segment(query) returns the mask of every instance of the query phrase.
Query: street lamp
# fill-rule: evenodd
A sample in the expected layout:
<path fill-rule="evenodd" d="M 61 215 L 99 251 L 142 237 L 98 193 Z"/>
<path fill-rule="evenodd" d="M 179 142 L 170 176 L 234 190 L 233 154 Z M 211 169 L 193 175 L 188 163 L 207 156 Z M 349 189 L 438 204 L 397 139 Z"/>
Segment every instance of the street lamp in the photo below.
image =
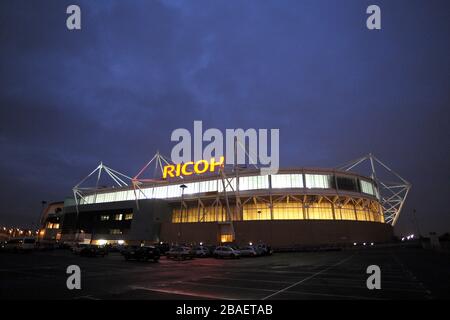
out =
<path fill-rule="evenodd" d="M 180 242 L 181 232 L 181 225 L 183 216 L 183 212 L 184 196 L 184 190 L 188 187 L 184 184 L 183 183 L 180 187 L 182 191 L 181 199 L 180 210 L 180 222 L 178 236 L 178 243 Z"/>
<path fill-rule="evenodd" d="M 183 184 L 181 185 L 180 186 L 180 187 L 182 191 L 181 199 L 180 214 L 180 222 L 182 222 L 183 213 L 184 197 L 184 190 L 188 187 L 184 184 Z"/>

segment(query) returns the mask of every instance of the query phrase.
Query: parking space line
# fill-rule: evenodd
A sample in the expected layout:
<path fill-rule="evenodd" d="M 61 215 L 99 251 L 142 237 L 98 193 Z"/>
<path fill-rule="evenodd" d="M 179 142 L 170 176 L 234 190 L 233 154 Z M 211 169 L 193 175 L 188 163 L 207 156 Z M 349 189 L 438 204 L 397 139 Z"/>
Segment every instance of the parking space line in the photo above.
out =
<path fill-rule="evenodd" d="M 289 293 L 297 295 L 308 295 L 332 297 L 340 298 L 357 299 L 378 300 L 382 300 L 384 299 L 371 297 L 355 295 L 343 295 L 326 293 L 322 293 L 302 291 L 289 291 Z M 187 281 L 180 282 L 186 284 L 191 284 L 197 286 L 215 287 L 219 288 L 230 289 L 235 289 L 251 291 L 255 291 L 272 292 L 276 290 L 259 288 L 244 287 L 230 286 L 222 285 L 206 284 Z"/>
<path fill-rule="evenodd" d="M 314 282 L 307 285 L 310 287 L 324 287 L 343 288 L 362 289 L 366 289 L 365 283 L 365 279 L 357 281 L 355 279 L 352 284 L 344 283 L 329 282 L 325 283 L 316 283 Z M 281 281 L 271 280 L 257 279 L 235 278 L 219 277 L 209 276 L 204 277 L 210 279 L 224 280 L 239 281 L 249 282 L 266 283 L 273 283 L 280 284 L 284 283 L 287 284 L 292 282 L 288 281 Z M 423 289 L 405 288 L 395 288 L 383 286 L 384 291 L 398 292 L 423 293 Z M 318 277 L 317 280 L 323 280 L 323 278 Z M 362 285 L 353 285 L 356 283 Z M 339 280 L 338 278 L 333 280 Z M 341 279 L 344 281 L 347 279 Z"/>
<path fill-rule="evenodd" d="M 134 290 L 142 290 L 155 292 L 171 294 L 187 296 L 211 299 L 226 300 L 231 300 L 233 299 L 214 295 L 202 294 L 201 294 L 179 290 L 175 290 L 156 288 L 151 288 L 139 286 L 130 286 L 129 288 L 133 289 Z"/>
<path fill-rule="evenodd" d="M 258 279 L 239 278 L 235 278 L 219 277 L 211 276 L 207 276 L 203 278 L 222 280 L 229 280 L 244 281 L 257 282 L 276 283 L 292 283 L 288 281 L 264 280 Z"/>
<path fill-rule="evenodd" d="M 211 284 L 200 283 L 196 282 L 188 281 L 181 281 L 181 283 L 194 285 L 199 286 L 213 287 L 229 289 L 235 289 L 251 291 L 258 291 L 273 292 L 277 290 L 271 289 L 255 288 L 249 287 L 231 286 L 227 285 Z"/>
<path fill-rule="evenodd" d="M 287 287 L 269 295 L 261 299 L 264 300 L 268 299 L 270 298 L 285 291 L 298 285 L 323 273 L 332 268 L 342 264 L 351 259 L 354 255 L 350 256 L 341 260 L 335 264 L 328 267 L 314 274 L 295 283 Z"/>

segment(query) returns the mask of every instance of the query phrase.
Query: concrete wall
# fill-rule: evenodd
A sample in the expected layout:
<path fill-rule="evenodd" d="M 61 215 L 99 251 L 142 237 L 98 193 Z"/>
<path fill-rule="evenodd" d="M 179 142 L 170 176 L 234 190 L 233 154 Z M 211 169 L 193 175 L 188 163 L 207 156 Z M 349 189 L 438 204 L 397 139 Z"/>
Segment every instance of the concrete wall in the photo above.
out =
<path fill-rule="evenodd" d="M 383 223 L 354 221 L 339 221 L 317 220 L 300 221 L 296 220 L 281 220 L 279 221 L 244 221 L 234 222 L 234 227 L 236 239 L 236 243 L 243 244 L 250 242 L 256 243 L 260 241 L 267 243 L 275 247 L 310 246 L 325 245 L 361 243 L 366 242 L 368 243 L 373 242 L 378 243 L 391 241 L 393 234 L 393 230 L 391 226 Z M 168 242 L 202 242 L 212 244 L 216 244 L 219 240 L 219 225 L 216 223 L 185 223 L 181 224 L 161 223 L 161 229 L 160 240 Z"/>
<path fill-rule="evenodd" d="M 79 206 L 79 215 L 77 215 L 75 207 L 66 207 L 62 227 L 63 238 L 68 239 L 76 233 L 80 229 L 92 235 L 93 240 L 103 239 L 108 240 L 125 240 L 129 243 L 140 243 L 140 241 L 145 241 L 151 243 L 159 241 L 161 223 L 171 221 L 171 210 L 166 201 L 162 200 L 153 199 L 151 200 L 139 200 L 139 210 L 135 201 L 128 201 L 87 205 Z M 133 217 L 132 221 L 109 221 L 105 222 L 99 221 L 96 217 L 101 214 L 127 213 L 133 213 Z M 117 228 L 124 229 L 124 233 L 120 235 L 105 233 L 112 228 Z"/>

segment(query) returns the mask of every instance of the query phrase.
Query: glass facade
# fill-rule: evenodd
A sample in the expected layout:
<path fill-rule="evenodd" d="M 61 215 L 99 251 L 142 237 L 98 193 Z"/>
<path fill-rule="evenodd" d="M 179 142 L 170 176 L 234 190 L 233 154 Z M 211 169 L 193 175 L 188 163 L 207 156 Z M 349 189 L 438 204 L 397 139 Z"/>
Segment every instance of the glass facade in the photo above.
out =
<path fill-rule="evenodd" d="M 282 201 L 272 203 L 272 211 L 268 202 L 252 202 L 244 203 L 239 214 L 235 212 L 236 206 L 230 206 L 232 220 L 237 221 L 278 220 L 350 220 L 365 221 L 384 222 L 381 206 L 375 201 L 370 201 L 364 204 L 350 202 L 346 203 L 333 203 L 324 199 L 320 201 L 310 201 L 306 203 L 291 199 L 285 199 Z M 227 216 L 226 207 L 222 205 L 212 206 L 201 207 L 190 207 L 182 209 L 183 215 L 180 214 L 180 208 L 173 208 L 172 223 L 207 222 L 220 222 L 227 221 Z"/>
<path fill-rule="evenodd" d="M 350 204 L 346 204 L 342 205 L 336 205 L 335 208 L 335 215 L 336 219 L 345 220 L 356 220 L 356 214 L 354 206 Z"/>
<path fill-rule="evenodd" d="M 174 208 L 172 212 L 172 222 L 176 223 L 199 222 L 221 222 L 227 220 L 226 216 L 227 212 L 225 207 L 221 205 L 217 206 L 207 206 L 201 207 L 201 206 L 185 208 Z"/>
<path fill-rule="evenodd" d="M 371 194 L 369 195 L 375 196 L 376 195 L 375 190 L 377 188 L 374 188 L 373 184 L 367 181 L 361 180 L 360 179 L 360 184 L 361 192 L 367 194 Z"/>
<path fill-rule="evenodd" d="M 298 202 L 283 202 L 281 203 L 273 203 L 273 219 L 276 220 L 295 220 L 304 219 L 304 217 L 302 203 Z"/>
<path fill-rule="evenodd" d="M 288 174 L 280 173 L 282 174 L 267 175 L 243 176 L 239 177 L 239 191 L 290 189 L 304 188 L 311 189 L 335 189 L 334 175 L 322 174 L 306 174 L 296 173 Z M 107 202 L 128 201 L 137 199 L 168 199 L 179 198 L 183 195 L 180 187 L 181 181 L 180 184 L 165 185 L 150 187 L 142 187 L 141 189 L 116 191 L 87 195 L 80 199 L 80 204 L 106 203 Z M 338 189 L 345 191 L 350 191 L 359 192 L 378 198 L 378 191 L 376 187 L 372 182 L 352 177 L 336 177 Z M 206 193 L 223 192 L 223 183 L 221 179 L 213 178 L 211 180 L 195 182 L 185 182 L 184 195 L 203 195 Z M 236 178 L 230 177 L 225 183 L 227 193 L 237 189 Z M 311 211 L 314 216 L 317 210 L 313 208 Z"/>
<path fill-rule="evenodd" d="M 265 203 L 260 203 L 256 204 L 253 203 L 244 205 L 243 210 L 243 220 L 270 220 L 271 218 L 270 207 Z"/>
<path fill-rule="evenodd" d="M 306 189 L 307 188 L 331 188 L 331 186 L 330 182 L 331 176 L 330 175 L 312 174 L 305 174 Z"/>
<path fill-rule="evenodd" d="M 303 178 L 302 174 L 278 174 L 276 175 L 272 175 L 271 178 L 271 187 L 275 189 L 280 188 L 303 188 Z"/>
<path fill-rule="evenodd" d="M 333 213 L 332 204 L 328 202 L 323 201 L 319 203 L 310 203 L 306 205 L 305 206 L 306 216 L 311 220 L 333 220 Z"/>
<path fill-rule="evenodd" d="M 269 178 L 268 174 L 263 176 L 255 176 L 243 177 L 239 177 L 239 190 L 243 191 L 247 190 L 268 189 L 269 189 Z"/>

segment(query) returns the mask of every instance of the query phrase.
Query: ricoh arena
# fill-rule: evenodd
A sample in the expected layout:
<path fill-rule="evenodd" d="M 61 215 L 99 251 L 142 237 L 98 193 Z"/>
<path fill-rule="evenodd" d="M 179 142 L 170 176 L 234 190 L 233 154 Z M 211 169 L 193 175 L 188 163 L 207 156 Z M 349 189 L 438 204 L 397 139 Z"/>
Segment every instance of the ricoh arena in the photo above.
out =
<path fill-rule="evenodd" d="M 398 218 L 411 185 L 371 154 L 336 169 L 298 168 L 280 169 L 277 174 L 262 175 L 259 170 L 233 166 L 229 171 L 219 160 L 202 161 L 181 166 L 172 165 L 158 152 L 147 165 L 133 178 L 101 164 L 84 179 L 73 188 L 73 197 L 48 206 L 43 215 L 43 227 L 38 235 L 42 241 L 85 242 L 96 244 L 139 244 L 168 243 L 205 244 L 234 243 L 238 245 L 263 242 L 280 249 L 316 246 L 345 246 L 354 244 L 389 242 L 393 236 L 393 228 Z M 378 179 L 375 169 L 377 165 L 395 177 L 398 182 L 388 184 Z M 367 176 L 358 174 L 354 169 L 366 162 L 372 172 Z M 160 178 L 144 179 L 140 177 L 151 168 L 159 171 Z M 98 187 L 102 176 L 114 183 L 111 187 Z M 96 180 L 95 187 L 84 187 L 88 180 Z"/>

